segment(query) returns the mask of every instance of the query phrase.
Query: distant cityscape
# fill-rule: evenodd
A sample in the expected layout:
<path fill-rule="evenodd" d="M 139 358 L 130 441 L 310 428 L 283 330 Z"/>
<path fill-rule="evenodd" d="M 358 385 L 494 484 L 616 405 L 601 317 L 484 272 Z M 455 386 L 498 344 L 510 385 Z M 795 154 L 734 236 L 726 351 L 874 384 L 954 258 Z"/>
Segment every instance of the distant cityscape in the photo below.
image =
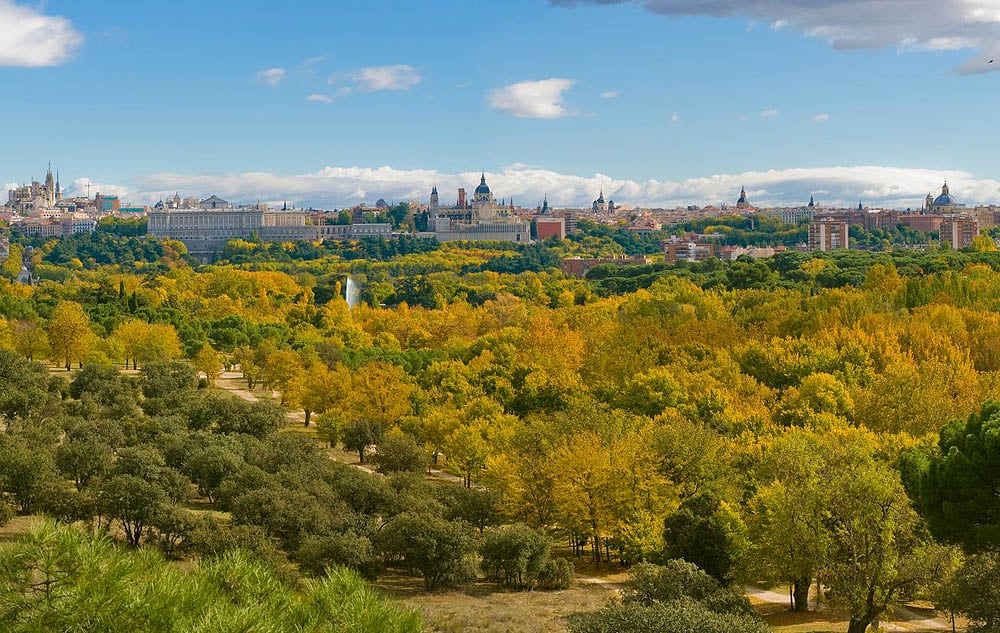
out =
<path fill-rule="evenodd" d="M 60 174 L 49 166 L 43 183 L 36 181 L 10 189 L 0 217 L 10 228 L 30 237 L 65 237 L 94 231 L 102 217 L 147 219 L 147 235 L 181 241 L 192 255 L 205 260 L 221 252 L 227 241 L 238 239 L 268 242 L 323 241 L 353 241 L 365 238 L 390 238 L 406 235 L 449 241 L 501 241 L 524 243 L 574 234 L 581 219 L 613 227 L 642 238 L 675 226 L 715 217 L 736 216 L 771 219 L 789 225 L 808 223 L 808 239 L 800 245 L 801 250 L 820 251 L 851 248 L 851 226 L 868 230 L 901 227 L 920 233 L 936 234 L 940 242 L 956 249 L 967 248 L 981 231 L 1000 224 L 1000 207 L 993 205 L 964 206 L 944 182 L 938 195 L 929 193 L 919 211 L 905 211 L 868 207 L 861 200 L 856 208 L 825 207 L 814 198 L 798 207 L 756 207 L 743 187 L 732 206 L 691 206 L 669 209 L 636 208 L 617 204 L 600 192 L 589 207 L 553 208 L 546 197 L 534 207 L 516 205 L 513 198 L 496 199 L 485 172 L 470 196 L 464 187 L 455 192 L 454 202 L 442 202 L 437 186 L 432 187 L 428 199 L 405 203 L 406 221 L 396 224 L 379 220 L 393 206 L 381 199 L 373 206 L 362 204 L 343 210 L 323 210 L 288 207 L 272 208 L 263 203 L 240 205 L 211 194 L 204 198 L 176 195 L 151 205 L 130 206 L 115 196 L 96 191 L 85 196 L 65 197 L 60 182 Z M 717 235 L 672 235 L 661 242 L 666 261 L 703 261 L 709 258 L 768 257 L 785 248 L 719 246 Z M 564 267 L 568 273 L 581 275 L 596 263 L 631 263 L 614 257 L 572 263 Z"/>

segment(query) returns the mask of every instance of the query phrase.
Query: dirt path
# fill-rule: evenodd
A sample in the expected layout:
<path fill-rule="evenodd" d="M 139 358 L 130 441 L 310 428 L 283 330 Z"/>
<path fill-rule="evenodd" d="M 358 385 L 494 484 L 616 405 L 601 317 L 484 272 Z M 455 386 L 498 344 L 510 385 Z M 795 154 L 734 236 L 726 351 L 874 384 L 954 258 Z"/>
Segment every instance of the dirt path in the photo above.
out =
<path fill-rule="evenodd" d="M 952 631 L 952 626 L 949 618 L 937 615 L 930 611 L 916 610 L 902 606 L 895 609 L 893 621 L 883 624 L 883 630 L 890 631 Z"/>
<path fill-rule="evenodd" d="M 787 608 L 790 607 L 790 600 L 788 595 L 771 590 L 767 590 L 752 586 L 744 587 L 746 595 L 750 598 L 755 599 L 761 603 L 768 604 L 782 605 Z"/>
<path fill-rule="evenodd" d="M 229 392 L 246 401 L 253 402 L 259 401 L 259 398 L 251 392 L 237 385 L 244 380 L 239 372 L 222 372 L 215 386 Z"/>
<path fill-rule="evenodd" d="M 624 587 L 622 583 L 586 575 L 576 574 L 575 581 L 583 584 L 596 586 L 610 591 L 619 593 L 623 591 Z"/>
<path fill-rule="evenodd" d="M 952 627 L 949 617 L 939 615 L 931 610 L 925 610 L 903 606 L 895 607 L 892 618 L 881 623 L 881 630 L 899 632 L 924 632 L 951 631 Z M 790 601 L 788 595 L 775 591 L 752 586 L 745 586 L 747 596 L 762 604 L 779 605 L 788 610 Z"/>

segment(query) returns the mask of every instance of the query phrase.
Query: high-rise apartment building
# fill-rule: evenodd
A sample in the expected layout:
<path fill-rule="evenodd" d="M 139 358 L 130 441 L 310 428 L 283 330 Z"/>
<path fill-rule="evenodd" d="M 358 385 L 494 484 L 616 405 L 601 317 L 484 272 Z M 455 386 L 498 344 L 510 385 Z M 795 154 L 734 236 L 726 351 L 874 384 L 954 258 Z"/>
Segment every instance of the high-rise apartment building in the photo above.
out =
<path fill-rule="evenodd" d="M 834 219 L 819 219 L 809 224 L 809 238 L 808 245 L 810 251 L 826 251 L 849 248 L 849 226 L 847 222 Z"/>

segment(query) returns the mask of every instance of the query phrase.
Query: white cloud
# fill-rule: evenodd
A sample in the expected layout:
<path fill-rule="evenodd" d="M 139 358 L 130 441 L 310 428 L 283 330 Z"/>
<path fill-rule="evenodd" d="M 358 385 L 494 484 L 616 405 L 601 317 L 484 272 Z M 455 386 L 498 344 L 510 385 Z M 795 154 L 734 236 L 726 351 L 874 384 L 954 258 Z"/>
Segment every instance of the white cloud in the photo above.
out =
<path fill-rule="evenodd" d="M 83 36 L 65 17 L 44 15 L 35 7 L 19 5 L 11 0 L 0 0 L 0 67 L 38 67 L 59 65 L 69 60 L 83 42 Z"/>
<path fill-rule="evenodd" d="M 551 119 L 572 116 L 577 114 L 563 106 L 564 95 L 575 83 L 573 79 L 553 78 L 539 81 L 528 81 L 515 83 L 493 91 L 490 95 L 490 102 L 493 107 L 515 117 Z"/>
<path fill-rule="evenodd" d="M 760 113 L 760 118 L 776 118 L 780 115 L 780 111 L 776 109 L 766 109 Z"/>
<path fill-rule="evenodd" d="M 329 103 L 333 103 L 333 98 L 327 95 L 315 93 L 307 96 L 306 100 L 310 102 Z"/>
<path fill-rule="evenodd" d="M 330 78 L 329 84 L 337 83 L 345 78 L 353 83 L 354 89 L 361 92 L 396 91 L 403 91 L 408 90 L 421 82 L 423 77 L 411 66 L 407 65 L 391 65 L 387 66 L 365 67 L 350 72 L 345 75 L 335 75 Z"/>
<path fill-rule="evenodd" d="M 676 124 L 680 123 L 681 119 L 679 113 L 675 112 L 673 114 L 672 112 L 670 119 L 672 123 Z"/>
<path fill-rule="evenodd" d="M 928 192 L 936 192 L 945 180 L 963 204 L 1000 203 L 1000 181 L 978 179 L 965 172 L 872 166 L 802 168 L 714 175 L 677 181 L 619 179 L 603 174 L 579 176 L 518 164 L 487 175 L 491 188 L 501 197 L 513 197 L 519 204 L 534 205 L 547 193 L 551 203 L 560 206 L 588 206 L 600 190 L 619 203 L 659 207 L 735 203 L 740 187 L 745 184 L 752 203 L 763 206 L 804 204 L 812 193 L 822 192 L 823 204 L 855 207 L 859 198 L 867 205 L 917 209 Z M 437 185 L 444 202 L 453 203 L 458 186 L 469 189 L 479 183 L 479 172 L 445 173 L 433 170 L 401 170 L 386 166 L 377 168 L 330 166 L 311 173 L 290 175 L 254 172 L 213 175 L 155 174 L 141 179 L 134 185 L 135 199 L 151 203 L 175 194 L 205 197 L 213 193 L 234 201 L 281 200 L 324 208 L 341 207 L 379 198 L 427 201 L 431 187 Z M 110 189 L 102 185 L 101 192 L 131 191 L 123 188 Z"/>
<path fill-rule="evenodd" d="M 258 71 L 256 78 L 259 84 L 270 86 L 278 86 L 286 77 L 286 70 L 282 68 L 277 67 Z"/>
<path fill-rule="evenodd" d="M 830 120 L 830 115 L 826 113 L 820 113 L 811 118 L 814 123 L 824 123 Z"/>
<path fill-rule="evenodd" d="M 307 67 L 324 62 L 327 58 L 327 56 L 323 55 L 321 56 L 317 56 L 306 58 L 302 63 L 303 66 Z"/>
<path fill-rule="evenodd" d="M 906 51 L 973 50 L 982 53 L 972 57 L 958 68 L 960 73 L 978 73 L 1000 70 L 997 64 L 986 64 L 989 58 L 1000 56 L 1000 3 L 994 0 L 787 0 L 641 0 L 641 4 L 652 12 L 674 17 L 704 15 L 722 18 L 742 16 L 751 21 L 766 21 L 774 27 L 781 25 L 825 41 L 838 50 L 892 48 Z M 579 4 L 631 4 L 633 0 L 549 0 L 553 5 L 572 6 Z"/>
<path fill-rule="evenodd" d="M 616 98 L 620 95 L 620 91 L 607 91 L 601 93 L 600 96 L 603 99 L 612 99 Z"/>
<path fill-rule="evenodd" d="M 67 186 L 64 187 L 64 196 L 71 197 L 88 196 L 92 198 L 99 193 L 106 195 L 118 196 L 123 202 L 127 202 L 132 193 L 129 187 L 118 185 L 96 183 L 85 177 L 81 177 L 76 179 Z"/>

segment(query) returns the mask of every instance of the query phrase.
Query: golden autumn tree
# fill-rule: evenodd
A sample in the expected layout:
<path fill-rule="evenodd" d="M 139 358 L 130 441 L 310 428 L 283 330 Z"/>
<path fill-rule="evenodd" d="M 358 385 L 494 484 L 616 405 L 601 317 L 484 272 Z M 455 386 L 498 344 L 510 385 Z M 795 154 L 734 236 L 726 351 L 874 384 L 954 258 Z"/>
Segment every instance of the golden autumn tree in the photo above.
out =
<path fill-rule="evenodd" d="M 182 353 L 180 341 L 175 328 L 171 325 L 154 323 L 145 325 L 145 336 L 136 350 L 136 358 L 139 364 L 143 365 L 153 362 L 166 362 L 180 357 Z"/>
<path fill-rule="evenodd" d="M 55 362 L 63 364 L 68 372 L 74 362 L 81 364 L 86 357 L 91 347 L 94 336 L 90 328 L 89 319 L 79 303 L 68 301 L 62 301 L 56 305 L 48 325 L 48 335 L 51 359 Z"/>
<path fill-rule="evenodd" d="M 192 359 L 192 363 L 196 370 L 205 374 L 208 385 L 213 386 L 220 375 L 223 367 L 222 356 L 207 343 L 205 343 Z"/>
<path fill-rule="evenodd" d="M 31 320 L 8 321 L 10 333 L 10 344 L 15 351 L 29 360 L 33 360 L 37 358 L 44 358 L 49 351 L 49 344 L 48 335 L 44 327 L 39 322 Z"/>

